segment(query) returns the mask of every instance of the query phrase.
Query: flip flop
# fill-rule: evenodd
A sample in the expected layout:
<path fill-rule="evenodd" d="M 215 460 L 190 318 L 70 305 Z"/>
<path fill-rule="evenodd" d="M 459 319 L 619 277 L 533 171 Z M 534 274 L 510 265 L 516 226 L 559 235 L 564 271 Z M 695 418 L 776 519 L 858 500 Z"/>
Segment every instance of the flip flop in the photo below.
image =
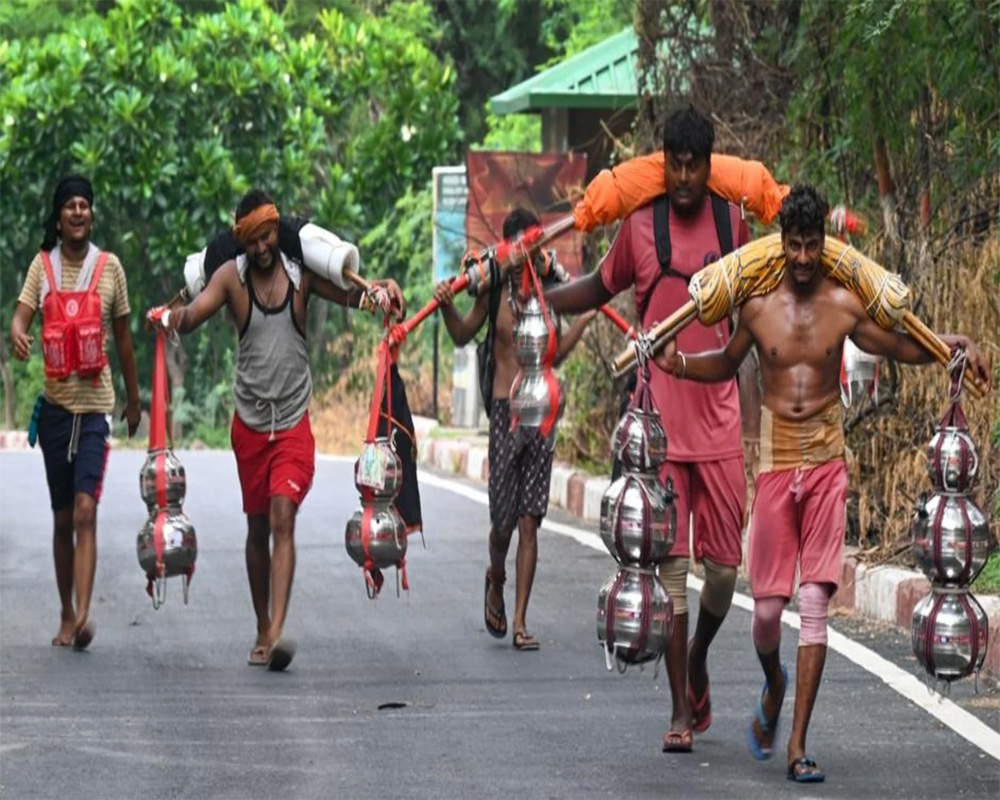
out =
<path fill-rule="evenodd" d="M 513 638 L 513 647 L 520 651 L 533 651 L 540 649 L 540 644 L 537 638 L 525 632 L 519 631 L 514 633 Z"/>
<path fill-rule="evenodd" d="M 249 654 L 247 663 L 251 666 L 268 666 L 268 648 L 263 645 L 255 645 L 251 650 Z"/>
<path fill-rule="evenodd" d="M 96 630 L 96 626 L 93 621 L 88 618 L 87 622 L 79 630 L 74 633 L 72 644 L 73 650 L 79 652 L 86 650 L 92 641 Z"/>
<path fill-rule="evenodd" d="M 485 581 L 484 600 L 484 620 L 487 631 L 495 638 L 502 639 L 506 636 L 507 630 L 507 621 L 505 611 L 505 604 L 502 600 L 499 609 L 493 609 L 489 604 L 489 592 L 491 584 L 490 570 L 487 569 Z M 500 624 L 495 625 L 491 623 L 491 615 L 500 620 Z"/>
<path fill-rule="evenodd" d="M 276 672 L 284 671 L 290 664 L 296 651 L 296 645 L 294 641 L 283 637 L 275 642 L 270 649 L 267 661 L 268 670 Z"/>
<path fill-rule="evenodd" d="M 787 779 L 800 783 L 819 783 L 825 781 L 825 775 L 818 767 L 815 761 L 807 757 L 802 757 L 792 761 L 788 766 Z M 796 770 L 797 766 L 801 771 Z"/>
<path fill-rule="evenodd" d="M 680 732 L 669 730 L 663 735 L 662 752 L 669 753 L 690 753 L 693 749 L 693 736 L 690 728 L 686 728 Z"/>
<path fill-rule="evenodd" d="M 757 760 L 761 761 L 770 759 L 773 755 L 773 743 L 777 740 L 780 720 L 780 714 L 788 684 L 788 675 L 786 665 L 781 665 L 782 673 L 784 677 L 785 689 L 773 719 L 769 720 L 764 713 L 762 704 L 763 696 L 770 690 L 766 680 L 760 696 L 756 702 L 755 713 L 750 719 L 747 732 L 747 743 L 750 754 Z M 754 721 L 757 721 L 763 733 L 772 733 L 772 747 L 763 749 L 754 731 Z"/>

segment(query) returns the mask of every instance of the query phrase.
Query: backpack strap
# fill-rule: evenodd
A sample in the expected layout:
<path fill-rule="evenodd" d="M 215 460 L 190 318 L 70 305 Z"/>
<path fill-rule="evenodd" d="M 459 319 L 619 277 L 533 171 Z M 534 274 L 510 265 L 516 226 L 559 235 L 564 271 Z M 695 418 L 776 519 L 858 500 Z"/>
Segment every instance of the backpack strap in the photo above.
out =
<path fill-rule="evenodd" d="M 691 276 L 673 269 L 670 265 L 672 250 L 671 252 L 669 217 L 669 193 L 656 198 L 653 203 L 653 228 L 657 257 L 661 267 L 661 277 L 669 276 L 679 278 L 689 285 Z M 721 257 L 727 255 L 734 250 L 733 224 L 728 201 L 715 193 L 709 192 Z M 734 327 L 731 322 L 730 329 Z"/>
<path fill-rule="evenodd" d="M 720 255 L 725 256 L 734 250 L 732 223 L 728 201 L 714 193 L 710 193 L 713 215 L 720 247 Z"/>
<path fill-rule="evenodd" d="M 656 198 L 653 203 L 654 238 L 658 260 L 664 273 L 669 270 L 672 254 L 671 249 L 669 223 L 669 195 L 665 194 Z"/>
<path fill-rule="evenodd" d="M 492 273 L 489 287 L 487 340 L 489 344 L 489 348 L 491 352 L 495 335 L 495 327 L 500 307 L 502 291 L 502 277 L 498 268 L 491 262 L 491 269 Z"/>

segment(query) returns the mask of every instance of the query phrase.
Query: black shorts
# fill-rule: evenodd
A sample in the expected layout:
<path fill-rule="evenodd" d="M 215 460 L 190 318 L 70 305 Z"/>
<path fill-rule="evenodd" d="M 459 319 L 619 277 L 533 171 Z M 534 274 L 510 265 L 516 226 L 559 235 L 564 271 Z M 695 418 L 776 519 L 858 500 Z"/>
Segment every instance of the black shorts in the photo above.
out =
<path fill-rule="evenodd" d="M 109 415 L 100 413 L 90 413 L 75 415 L 58 405 L 44 400 L 38 426 L 38 439 L 43 455 L 53 512 L 73 507 L 77 493 L 87 493 L 99 502 L 110 445 Z"/>
<path fill-rule="evenodd" d="M 544 517 L 548 507 L 553 456 L 550 445 L 537 428 L 522 428 L 519 436 L 510 431 L 511 419 L 509 401 L 493 398 L 489 431 L 489 503 L 491 522 L 494 528 L 501 531 L 512 529 L 520 516 Z"/>

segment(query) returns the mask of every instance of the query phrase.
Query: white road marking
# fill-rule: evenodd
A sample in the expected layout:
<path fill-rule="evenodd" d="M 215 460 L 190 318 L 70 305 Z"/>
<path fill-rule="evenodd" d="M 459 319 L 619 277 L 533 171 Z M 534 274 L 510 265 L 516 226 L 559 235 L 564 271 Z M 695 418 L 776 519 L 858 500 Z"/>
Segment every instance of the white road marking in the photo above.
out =
<path fill-rule="evenodd" d="M 1000 762 L 1000 734 L 973 715 L 939 693 L 931 690 L 919 679 L 866 647 L 829 628 L 828 647 L 884 682 L 889 687 L 934 717 L 987 754 Z M 447 490 L 488 507 L 487 493 L 422 470 L 418 472 L 420 484 Z M 564 523 L 544 520 L 540 528 L 571 538 L 578 543 L 605 553 L 606 548 L 597 534 Z M 732 603 L 745 611 L 753 611 L 753 601 L 751 597 L 736 592 Z M 800 616 L 786 609 L 782 616 L 782 622 L 796 630 L 800 629 Z M 701 592 L 703 581 L 693 575 L 688 575 L 688 587 Z"/>

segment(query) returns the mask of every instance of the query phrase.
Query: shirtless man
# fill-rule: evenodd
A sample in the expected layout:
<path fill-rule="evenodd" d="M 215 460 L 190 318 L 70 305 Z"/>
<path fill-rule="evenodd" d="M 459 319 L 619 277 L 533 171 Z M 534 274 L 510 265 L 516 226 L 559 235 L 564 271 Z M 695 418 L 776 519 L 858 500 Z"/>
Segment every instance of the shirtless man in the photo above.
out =
<path fill-rule="evenodd" d="M 503 595 L 506 559 L 515 525 L 519 533 L 516 560 L 516 600 L 513 621 L 513 647 L 523 651 L 540 649 L 538 639 L 527 632 L 526 613 L 537 562 L 537 528 L 547 512 L 553 455 L 550 445 L 537 429 L 523 429 L 521 438 L 512 433 L 509 398 L 511 387 L 520 367 L 515 355 L 513 340 L 514 317 L 509 306 L 509 280 L 480 294 L 471 310 L 463 318 L 454 307 L 451 280 L 439 283 L 434 294 L 450 337 L 458 347 L 467 344 L 485 323 L 494 324 L 490 317 L 490 302 L 495 303 L 495 330 L 492 341 L 495 370 L 489 414 L 489 503 L 491 526 L 488 541 L 490 565 L 486 572 L 484 608 L 485 626 L 494 638 L 503 638 L 508 630 Z M 578 342 L 586 326 L 597 312 L 579 315 L 559 341 L 556 363 L 560 363 Z M 537 217 L 526 209 L 516 208 L 503 222 L 503 237 L 509 240 L 539 223 Z"/>
<path fill-rule="evenodd" d="M 233 232 L 246 253 L 224 263 L 214 272 L 203 290 L 188 306 L 154 310 L 152 317 L 165 329 L 189 334 L 225 305 L 238 333 L 232 438 L 248 525 L 245 557 L 253 605 L 257 618 L 257 637 L 247 663 L 280 672 L 290 664 L 295 651 L 294 643 L 283 635 L 295 568 L 294 528 L 297 511 L 311 486 L 315 467 L 315 444 L 307 412 L 313 387 L 305 336 L 308 302 L 313 295 L 345 306 L 358 307 L 363 297 L 359 289 L 346 291 L 308 270 L 302 270 L 279 250 L 279 212 L 268 195 L 253 189 L 239 201 Z M 401 315 L 406 304 L 395 281 L 376 280 Z M 273 555 L 269 545 L 273 535 Z"/>
<path fill-rule="evenodd" d="M 820 270 L 827 202 L 814 188 L 797 184 L 783 202 L 779 216 L 786 263 L 784 279 L 774 292 L 745 302 L 735 332 L 725 348 L 696 355 L 679 352 L 673 342 L 655 359 L 661 368 L 678 378 L 707 383 L 730 380 L 755 343 L 759 354 L 763 386 L 760 471 L 751 516 L 749 539 L 749 571 L 755 603 L 751 635 L 767 680 L 748 728 L 747 741 L 752 755 L 759 760 L 771 758 L 788 676 L 779 656 L 781 612 L 793 594 L 796 568 L 800 566 L 799 609 L 801 624 L 797 662 L 793 725 L 787 748 L 787 778 L 799 782 L 820 782 L 825 777 L 806 752 L 806 733 L 822 675 L 827 651 L 827 610 L 841 573 L 847 486 L 839 379 L 842 350 L 847 337 L 864 351 L 912 364 L 929 364 L 933 358 L 905 333 L 883 331 L 868 315 L 857 297 Z M 965 336 L 941 336 L 948 346 L 965 348 L 973 374 L 988 385 L 991 374 L 982 352 Z"/>

